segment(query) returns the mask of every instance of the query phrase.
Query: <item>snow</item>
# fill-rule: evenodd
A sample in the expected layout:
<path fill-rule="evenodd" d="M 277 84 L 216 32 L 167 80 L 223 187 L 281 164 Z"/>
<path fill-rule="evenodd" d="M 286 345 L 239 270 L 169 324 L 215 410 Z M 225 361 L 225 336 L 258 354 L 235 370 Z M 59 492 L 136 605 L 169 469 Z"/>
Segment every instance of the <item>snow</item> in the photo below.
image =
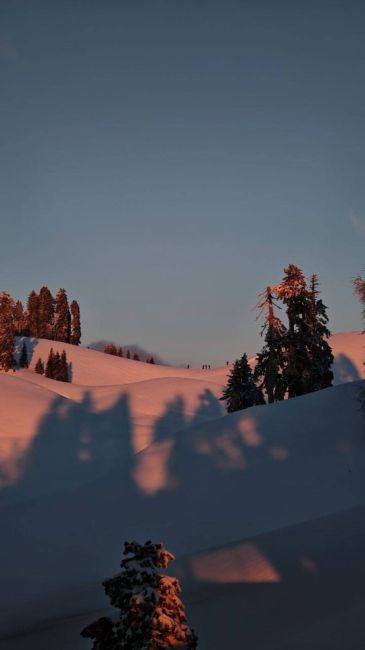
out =
<path fill-rule="evenodd" d="M 365 546 L 365 428 L 357 397 L 363 370 L 364 339 L 358 331 L 334 335 L 330 342 L 335 354 L 336 387 L 285 402 L 224 416 L 219 398 L 228 368 L 206 370 L 178 369 L 122 359 L 91 350 L 47 341 L 32 342 L 34 364 L 40 355 L 45 360 L 50 347 L 65 349 L 73 367 L 73 384 L 63 384 L 35 374 L 31 369 L 0 375 L 0 558 L 0 650 L 91 648 L 78 632 L 108 607 L 100 582 L 118 571 L 124 539 L 161 541 L 177 558 L 170 568 L 180 579 L 189 622 L 198 634 L 200 650 L 236 647 L 265 650 L 317 648 L 348 649 L 365 647 L 365 571 L 362 560 Z"/>

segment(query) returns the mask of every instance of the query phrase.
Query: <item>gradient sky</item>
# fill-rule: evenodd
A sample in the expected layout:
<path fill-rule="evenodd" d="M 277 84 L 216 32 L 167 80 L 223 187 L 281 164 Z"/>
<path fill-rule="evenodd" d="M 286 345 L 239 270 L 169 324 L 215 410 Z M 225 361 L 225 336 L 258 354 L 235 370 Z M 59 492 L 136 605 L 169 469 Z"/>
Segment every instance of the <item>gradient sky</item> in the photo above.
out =
<path fill-rule="evenodd" d="M 268 284 L 280 281 L 286 263 L 296 262 L 306 274 L 318 272 L 333 331 L 361 328 L 360 308 L 352 292 L 351 278 L 365 266 L 365 5 L 364 1 L 196 0 L 0 0 L 0 254 L 1 286 L 23 301 L 31 289 L 47 285 L 55 292 L 61 285 L 80 302 L 83 321 L 83 344 L 106 338 L 125 344 L 138 343 L 173 363 L 220 364 L 245 352 L 252 354 L 261 346 L 255 308 L 257 294 Z"/>

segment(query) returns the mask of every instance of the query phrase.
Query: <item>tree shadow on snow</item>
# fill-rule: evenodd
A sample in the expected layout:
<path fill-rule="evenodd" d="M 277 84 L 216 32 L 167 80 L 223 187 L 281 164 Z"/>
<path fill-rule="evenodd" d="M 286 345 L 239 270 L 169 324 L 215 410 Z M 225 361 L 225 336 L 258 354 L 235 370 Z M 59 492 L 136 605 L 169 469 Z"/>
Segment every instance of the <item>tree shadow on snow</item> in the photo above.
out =
<path fill-rule="evenodd" d="M 365 444 L 359 433 L 363 423 L 356 403 L 351 411 L 338 407 L 334 388 L 295 400 L 295 421 L 293 417 L 293 402 L 256 407 L 220 419 L 221 404 L 209 390 L 202 392 L 194 416 L 187 417 L 183 395 L 169 401 L 154 426 L 154 445 L 137 454 L 132 453 L 133 428 L 128 397 L 123 394 L 107 411 L 95 412 L 88 392 L 78 404 L 58 396 L 42 422 L 29 451 L 21 480 L 5 495 L 19 501 L 17 506 L 2 509 L 1 558 L 0 578 L 8 584 L 2 615 L 10 628 L 15 625 L 17 614 L 11 614 L 11 604 L 19 606 L 20 596 L 36 604 L 24 609 L 24 626 L 45 617 L 66 615 L 106 605 L 100 581 L 117 571 L 124 539 L 161 541 L 179 557 L 176 571 L 181 577 L 191 623 L 201 637 L 200 648 L 233 646 L 238 637 L 253 650 L 265 643 L 279 642 L 300 626 L 305 627 L 365 599 L 365 576 L 361 561 L 365 547 L 365 535 L 360 527 L 363 511 L 320 520 L 321 514 L 335 502 L 337 510 L 347 509 L 346 494 L 364 493 L 363 473 L 356 471 L 358 451 Z M 323 442 L 322 430 L 335 418 L 336 430 Z M 44 608 L 40 611 L 36 598 L 51 592 Z M 236 540 L 227 554 L 219 549 Z M 331 476 L 340 474 L 340 482 L 331 482 Z M 353 386 L 343 387 L 352 396 Z M 349 531 L 359 529 L 355 539 Z M 211 549 L 200 554 L 196 549 Z M 329 471 L 323 479 L 323 467 Z"/>

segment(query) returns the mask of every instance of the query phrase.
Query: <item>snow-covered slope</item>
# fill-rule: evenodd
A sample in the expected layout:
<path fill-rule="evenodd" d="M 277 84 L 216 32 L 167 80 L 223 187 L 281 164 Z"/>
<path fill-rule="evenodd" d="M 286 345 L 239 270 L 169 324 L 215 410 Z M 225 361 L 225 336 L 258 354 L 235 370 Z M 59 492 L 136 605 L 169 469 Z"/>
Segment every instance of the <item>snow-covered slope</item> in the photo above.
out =
<path fill-rule="evenodd" d="M 44 648 L 75 650 L 91 646 L 77 636 L 79 629 L 107 605 L 99 582 L 117 570 L 123 541 L 129 538 L 162 540 L 177 556 L 176 571 L 182 580 L 189 616 L 200 637 L 200 650 L 248 646 L 250 650 L 287 648 L 360 648 L 365 636 L 361 613 L 365 608 L 365 593 L 362 558 L 365 550 L 365 425 L 357 402 L 358 381 L 299 398 L 222 417 L 219 397 L 226 370 L 198 371 L 150 366 L 71 346 L 66 349 L 80 384 L 67 385 L 37 376 L 30 370 L 0 376 L 1 441 L 0 540 L 0 650 Z M 333 336 L 331 343 L 336 353 L 336 380 L 355 380 L 362 372 L 363 340 L 357 332 Z M 347 630 L 356 629 L 360 645 L 341 644 L 340 619 Z M 44 358 L 50 342 L 42 341 L 37 346 Z M 86 385 L 90 375 L 102 380 Z"/>

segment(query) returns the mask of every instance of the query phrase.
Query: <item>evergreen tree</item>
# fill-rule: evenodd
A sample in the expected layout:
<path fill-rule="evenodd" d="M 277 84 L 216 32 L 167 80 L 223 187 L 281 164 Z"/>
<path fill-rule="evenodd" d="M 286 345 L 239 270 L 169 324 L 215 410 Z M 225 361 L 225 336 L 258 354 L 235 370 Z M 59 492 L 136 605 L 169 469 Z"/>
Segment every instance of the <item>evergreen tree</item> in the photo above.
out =
<path fill-rule="evenodd" d="M 35 373 L 43 375 L 44 373 L 44 365 L 41 359 L 42 358 L 39 358 L 35 366 Z"/>
<path fill-rule="evenodd" d="M 126 358 L 129 359 L 131 359 L 131 355 L 130 350 L 127 350 Z"/>
<path fill-rule="evenodd" d="M 166 568 L 174 556 L 160 544 L 153 544 L 149 541 L 142 545 L 135 542 L 125 543 L 124 554 L 126 558 L 121 561 L 122 572 L 102 583 L 112 605 L 121 611 L 115 620 L 104 617 L 86 627 L 81 633 L 82 637 L 93 639 L 93 650 L 159 650 L 170 648 L 182 648 L 189 650 L 197 649 L 197 638 L 193 630 L 188 627 L 184 607 L 180 599 L 181 588 L 178 579 L 160 573 L 160 568 Z"/>
<path fill-rule="evenodd" d="M 227 401 L 227 412 L 230 413 L 256 405 L 260 405 L 265 404 L 265 402 L 261 388 L 256 385 L 253 374 L 245 353 L 241 358 L 235 362 L 233 367 L 230 372 L 227 385 L 223 392 L 223 396 L 219 399 Z"/>
<path fill-rule="evenodd" d="M 29 365 L 26 342 L 24 341 L 23 341 L 20 355 L 19 360 L 19 367 L 22 368 L 27 368 L 30 366 Z"/>
<path fill-rule="evenodd" d="M 363 307 L 362 313 L 362 317 L 364 324 L 364 328 L 365 326 L 365 280 L 359 275 L 353 279 L 353 283 L 355 291 L 355 292 L 358 296 L 361 303 Z M 363 332 L 364 333 L 365 332 L 365 328 Z"/>
<path fill-rule="evenodd" d="M 71 313 L 71 338 L 70 342 L 74 345 L 80 345 L 81 339 L 81 331 L 80 312 L 79 303 L 75 300 L 73 300 L 70 305 Z"/>
<path fill-rule="evenodd" d="M 109 354 L 115 356 L 117 355 L 117 348 L 115 344 L 113 343 L 106 343 L 104 346 L 104 353 Z"/>
<path fill-rule="evenodd" d="M 254 376 L 260 386 L 267 394 L 268 402 L 272 403 L 276 401 L 283 400 L 286 392 L 285 377 L 285 370 L 286 360 L 285 351 L 286 329 L 280 319 L 275 316 L 273 297 L 271 287 L 267 287 L 265 291 L 260 295 L 260 300 L 258 306 L 260 310 L 259 318 L 264 311 L 265 315 L 265 319 L 261 334 L 265 333 L 265 344 L 261 352 L 257 355 Z"/>
<path fill-rule="evenodd" d="M 155 364 L 155 361 L 153 356 L 151 356 L 149 360 L 150 365 L 151 364 Z"/>
<path fill-rule="evenodd" d="M 122 358 L 123 356 L 123 348 L 120 346 L 118 346 L 117 351 L 117 356 L 118 356 Z"/>
<path fill-rule="evenodd" d="M 311 309 L 309 316 L 309 328 L 310 332 L 309 343 L 309 350 L 311 361 L 311 373 L 310 392 L 320 390 L 332 386 L 333 378 L 332 366 L 334 359 L 331 348 L 327 340 L 330 335 L 330 332 L 327 326 L 328 321 L 327 310 L 321 299 L 318 299 L 318 278 L 316 274 L 313 274 L 310 279 L 310 287 Z"/>
<path fill-rule="evenodd" d="M 140 358 L 138 354 L 136 353 L 134 353 L 133 358 L 133 360 L 138 361 L 140 361 Z"/>
<path fill-rule="evenodd" d="M 45 372 L 45 376 L 48 378 L 52 379 L 54 378 L 55 370 L 56 370 L 55 365 L 55 355 L 53 349 L 54 348 L 51 348 L 49 354 L 46 365 Z"/>
<path fill-rule="evenodd" d="M 355 292 L 358 296 L 361 303 L 363 307 L 362 312 L 362 317 L 365 327 L 365 280 L 359 275 L 353 279 L 353 281 Z M 363 414 L 365 414 L 365 389 L 363 386 L 359 391 L 359 399 L 361 407 Z M 365 329 L 363 329 L 363 334 L 365 333 Z"/>
<path fill-rule="evenodd" d="M 22 303 L 18 300 L 15 305 L 14 312 L 14 319 L 15 333 L 18 337 L 19 336 L 23 335 L 23 331 L 25 327 L 25 322 L 24 311 Z"/>
<path fill-rule="evenodd" d="M 55 316 L 54 339 L 57 341 L 67 342 L 66 343 L 70 342 L 71 330 L 71 317 L 68 302 L 66 290 L 62 288 L 60 288 L 56 295 L 55 310 Z"/>
<path fill-rule="evenodd" d="M 310 323 L 312 308 L 312 299 L 302 272 L 296 265 L 291 264 L 284 269 L 285 275 L 282 281 L 275 289 L 275 295 L 287 306 L 288 327 L 285 344 L 286 354 L 286 364 L 284 376 L 289 398 L 305 394 L 312 391 L 312 360 L 310 352 Z"/>
<path fill-rule="evenodd" d="M 39 296 L 39 337 L 52 340 L 54 337 L 55 304 L 55 300 L 47 286 L 43 286 L 40 291 Z"/>
<path fill-rule="evenodd" d="M 15 364 L 14 360 L 15 340 L 15 331 L 14 316 L 15 302 L 8 292 L 4 291 L 0 293 L 0 367 L 7 372 L 9 370 L 14 368 Z"/>
<path fill-rule="evenodd" d="M 39 311 L 39 296 L 33 289 L 28 296 L 26 322 L 27 320 L 27 328 L 29 332 L 29 336 L 35 338 L 39 337 L 40 322 Z"/>
<path fill-rule="evenodd" d="M 66 351 L 64 350 L 63 349 L 60 359 L 59 365 L 58 380 L 61 381 L 65 382 L 69 382 L 69 370 L 67 360 Z"/>

